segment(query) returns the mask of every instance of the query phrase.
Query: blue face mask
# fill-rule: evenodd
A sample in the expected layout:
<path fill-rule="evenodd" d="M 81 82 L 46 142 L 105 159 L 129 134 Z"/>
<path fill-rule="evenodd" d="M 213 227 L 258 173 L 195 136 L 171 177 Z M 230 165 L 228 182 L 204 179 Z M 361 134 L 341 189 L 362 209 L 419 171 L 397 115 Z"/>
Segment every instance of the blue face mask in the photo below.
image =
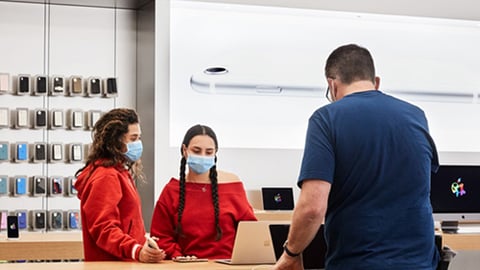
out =
<path fill-rule="evenodd" d="M 205 156 L 188 154 L 187 163 L 190 169 L 196 173 L 198 174 L 202 174 L 206 172 L 212 168 L 215 164 L 215 157 L 213 156 Z"/>
<path fill-rule="evenodd" d="M 141 156 L 143 151 L 143 146 L 141 140 L 136 140 L 138 141 L 131 142 L 126 144 L 127 148 L 127 152 L 123 154 L 131 161 L 134 162 L 140 159 Z"/>

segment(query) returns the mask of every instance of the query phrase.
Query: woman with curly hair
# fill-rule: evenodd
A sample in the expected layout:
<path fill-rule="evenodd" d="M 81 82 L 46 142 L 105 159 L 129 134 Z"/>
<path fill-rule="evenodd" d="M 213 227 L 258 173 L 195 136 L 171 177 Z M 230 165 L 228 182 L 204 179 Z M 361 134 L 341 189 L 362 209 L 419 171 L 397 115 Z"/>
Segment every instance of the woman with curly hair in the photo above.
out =
<path fill-rule="evenodd" d="M 148 246 L 145 236 L 145 230 L 141 210 L 141 202 L 136 187 L 136 181 L 144 179 L 140 158 L 143 149 L 141 140 L 141 132 L 138 115 L 134 110 L 121 108 L 111 110 L 102 116 L 95 124 L 92 132 L 93 140 L 85 166 L 77 171 L 75 187 L 78 191 L 78 197 L 81 201 L 81 215 L 85 261 L 109 261 L 118 260 L 147 262 L 152 263 L 162 261 L 165 257 L 165 252 Z"/>

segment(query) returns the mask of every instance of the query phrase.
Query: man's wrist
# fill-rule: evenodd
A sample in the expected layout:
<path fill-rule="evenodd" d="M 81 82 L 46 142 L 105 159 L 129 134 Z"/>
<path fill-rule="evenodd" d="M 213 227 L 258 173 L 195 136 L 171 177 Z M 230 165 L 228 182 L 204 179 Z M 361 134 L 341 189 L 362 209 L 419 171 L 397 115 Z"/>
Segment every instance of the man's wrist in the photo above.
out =
<path fill-rule="evenodd" d="M 286 254 L 291 257 L 295 257 L 299 256 L 302 252 L 295 253 L 288 249 L 288 240 L 286 240 L 283 246 L 283 248 Z"/>

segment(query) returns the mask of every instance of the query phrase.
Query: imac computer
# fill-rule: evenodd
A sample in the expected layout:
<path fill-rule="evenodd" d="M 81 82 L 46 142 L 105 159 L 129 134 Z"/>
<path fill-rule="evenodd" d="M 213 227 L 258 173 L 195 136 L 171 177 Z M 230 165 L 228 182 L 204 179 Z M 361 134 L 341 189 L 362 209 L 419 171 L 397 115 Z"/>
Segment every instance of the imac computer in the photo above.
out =
<path fill-rule="evenodd" d="M 437 221 L 455 221 L 480 220 L 480 165 L 441 165 L 439 169 L 436 173 L 432 173 L 431 178 L 431 193 L 430 195 L 434 218 Z"/>

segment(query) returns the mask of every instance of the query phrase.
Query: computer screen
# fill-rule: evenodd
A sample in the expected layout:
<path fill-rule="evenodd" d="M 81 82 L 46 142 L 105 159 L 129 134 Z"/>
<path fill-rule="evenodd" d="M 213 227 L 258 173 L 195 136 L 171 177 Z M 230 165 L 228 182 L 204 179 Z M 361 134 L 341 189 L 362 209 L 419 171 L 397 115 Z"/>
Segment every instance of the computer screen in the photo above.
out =
<path fill-rule="evenodd" d="M 435 220 L 441 221 L 444 220 L 480 220 L 480 166 L 448 165 L 441 165 L 437 173 L 432 173 L 431 178 L 431 192 L 430 196 Z"/>
<path fill-rule="evenodd" d="M 294 208 L 293 187 L 262 187 L 262 198 L 263 202 L 264 210 L 293 210 Z"/>

